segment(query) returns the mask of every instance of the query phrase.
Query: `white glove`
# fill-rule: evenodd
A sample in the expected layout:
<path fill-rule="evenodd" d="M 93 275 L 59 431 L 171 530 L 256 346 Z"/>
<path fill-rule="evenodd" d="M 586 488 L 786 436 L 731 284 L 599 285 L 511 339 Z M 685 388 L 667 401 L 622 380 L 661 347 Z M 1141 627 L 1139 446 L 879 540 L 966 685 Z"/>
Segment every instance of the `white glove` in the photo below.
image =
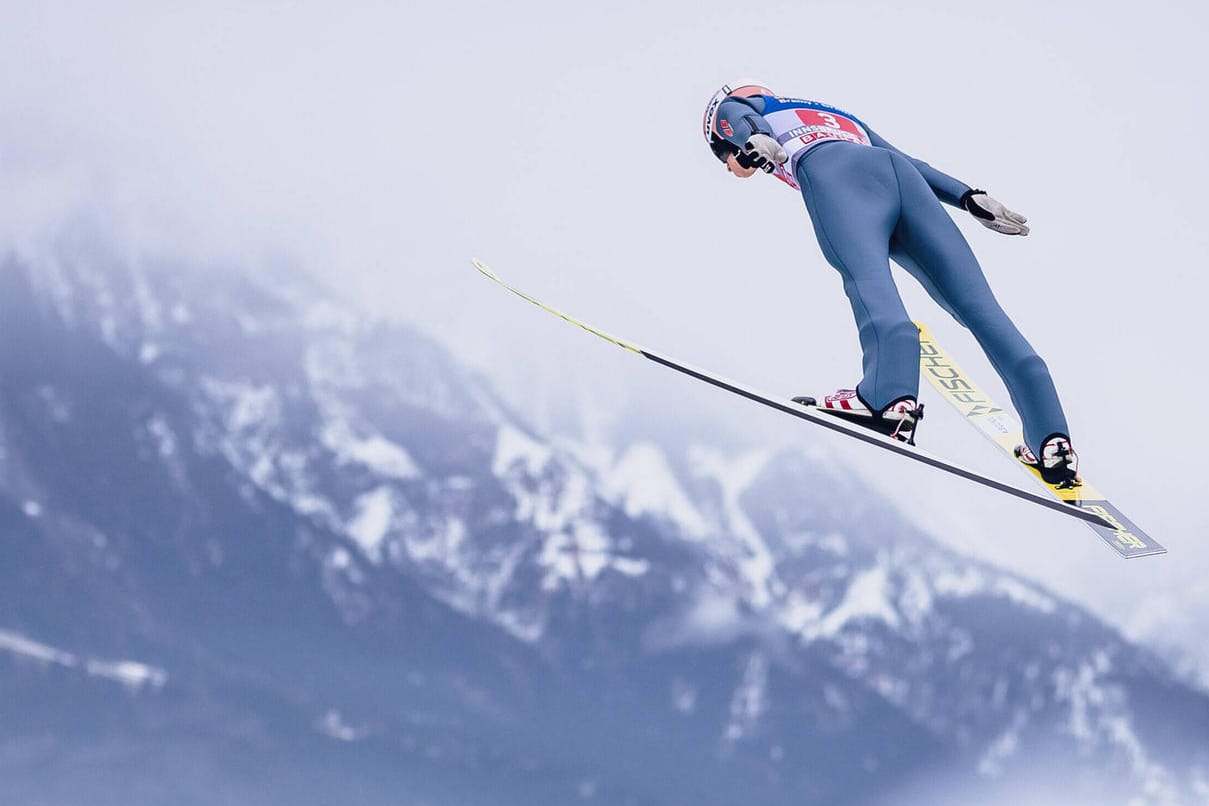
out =
<path fill-rule="evenodd" d="M 981 190 L 972 190 L 963 195 L 961 200 L 964 207 L 983 225 L 1002 234 L 1023 236 L 1029 233 L 1026 217 L 1010 210 Z"/>
<path fill-rule="evenodd" d="M 767 173 L 772 173 L 777 166 L 785 163 L 789 157 L 784 149 L 773 137 L 760 133 L 754 133 L 745 143 L 740 153 L 736 155 L 736 161 L 744 168 L 758 168 Z"/>

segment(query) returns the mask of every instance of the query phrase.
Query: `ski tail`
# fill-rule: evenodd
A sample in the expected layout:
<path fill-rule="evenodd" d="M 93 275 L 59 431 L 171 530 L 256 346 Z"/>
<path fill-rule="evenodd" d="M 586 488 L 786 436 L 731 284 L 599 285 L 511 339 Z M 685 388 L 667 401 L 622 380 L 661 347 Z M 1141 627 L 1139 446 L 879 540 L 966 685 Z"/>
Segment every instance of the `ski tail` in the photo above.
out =
<path fill-rule="evenodd" d="M 1121 556 L 1127 559 L 1166 553 L 1166 549 L 1134 524 L 1098 490 L 1085 480 L 1080 486 L 1066 487 L 1046 482 L 1038 470 L 1019 461 L 1014 454 L 1015 446 L 1024 442 L 1022 424 L 1013 413 L 995 403 L 952 359 L 940 346 L 926 326 L 916 321 L 920 334 L 920 374 L 973 426 L 996 445 L 1016 465 L 1027 470 L 1055 499 L 1080 510 L 1099 514 L 1105 523 L 1087 522 L 1099 537 Z"/>

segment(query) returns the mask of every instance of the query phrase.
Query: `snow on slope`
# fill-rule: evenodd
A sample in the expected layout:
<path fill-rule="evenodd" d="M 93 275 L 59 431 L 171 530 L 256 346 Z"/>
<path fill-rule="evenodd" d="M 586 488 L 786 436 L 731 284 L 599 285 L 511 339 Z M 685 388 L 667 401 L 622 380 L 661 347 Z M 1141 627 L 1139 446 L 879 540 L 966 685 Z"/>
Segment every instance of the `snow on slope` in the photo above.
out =
<path fill-rule="evenodd" d="M 1066 733 L 1090 754 L 1109 748 L 1158 795 L 1166 791 L 1162 772 L 1146 752 L 1114 674 L 1112 653 L 1060 648 L 1023 670 L 999 670 L 978 656 L 989 649 L 957 611 L 1008 605 L 1013 616 L 1049 616 L 1048 624 L 1070 619 L 1070 608 L 1031 584 L 910 540 L 903 526 L 858 521 L 866 500 L 855 477 L 826 479 L 836 463 L 808 454 L 799 467 L 822 493 L 818 501 L 803 496 L 797 521 L 765 516 L 772 500 L 791 498 L 776 488 L 755 502 L 773 458 L 767 451 L 731 454 L 700 445 L 679 456 L 650 441 L 611 450 L 566 451 L 493 403 L 438 353 L 403 367 L 360 353 L 348 336 L 356 322 L 310 307 L 315 332 L 289 333 L 288 341 L 325 340 L 301 350 L 303 370 L 284 381 L 239 364 L 236 371 L 206 373 L 189 389 L 206 424 L 192 441 L 229 461 L 243 479 L 348 538 L 323 554 L 322 584 L 346 616 L 375 607 L 363 559 L 398 569 L 465 614 L 495 623 L 524 641 L 560 640 L 546 632 L 550 601 L 638 621 L 650 614 L 623 608 L 667 578 L 684 642 L 720 646 L 740 635 L 759 649 L 741 651 L 720 741 L 754 742 L 778 710 L 769 682 L 779 662 L 771 647 L 822 663 L 848 678 L 846 692 L 870 691 L 941 735 L 960 737 L 989 712 L 998 722 L 977 747 L 985 775 L 1005 770 L 1040 717 L 1030 703 L 1054 707 L 1048 689 L 1057 691 Z M 88 659 L 0 630 L 0 651 L 35 662 L 75 668 L 134 687 L 162 686 L 167 675 L 143 663 Z M 483 438 L 462 464 L 440 476 L 427 435 L 370 422 L 359 394 L 403 420 L 416 411 L 471 441 L 483 424 Z M 164 461 L 179 454 L 190 438 L 153 416 L 146 429 Z M 100 329 L 107 343 L 122 345 L 130 328 L 115 314 L 121 294 L 96 295 L 105 310 Z M 135 295 L 147 325 L 168 328 L 180 304 L 155 304 L 143 289 Z M 131 355 L 153 363 L 182 347 L 145 332 Z M 676 712 L 689 713 L 699 706 L 696 685 L 681 672 L 674 696 Z M 237 311 L 240 332 L 254 340 L 271 333 L 272 320 Z M 640 522 L 642 536 L 676 546 L 676 551 L 645 555 L 626 532 Z M 351 741 L 358 733 L 336 709 L 321 724 L 332 737 Z M 937 694 L 935 681 L 950 667 L 972 675 Z M 183 317 L 205 330 L 206 312 L 199 302 Z M 850 701 L 836 683 L 826 701 L 838 711 Z M 820 518 L 832 503 L 839 518 Z M 645 648 L 657 652 L 671 644 L 651 642 Z"/>
<path fill-rule="evenodd" d="M 130 660 L 107 660 L 83 657 L 31 639 L 17 632 L 0 629 L 0 652 L 7 652 L 16 657 L 33 662 L 83 670 L 87 675 L 117 682 L 132 691 L 161 688 L 169 681 L 167 672 L 154 666 Z"/>
<path fill-rule="evenodd" d="M 722 501 L 723 531 L 739 543 L 738 569 L 750 594 L 752 606 L 766 607 L 784 588 L 776 579 L 776 562 L 767 542 L 748 517 L 740 503 L 741 497 L 764 470 L 771 458 L 771 452 L 764 450 L 753 451 L 737 457 L 729 457 L 718 451 L 699 445 L 689 448 L 688 461 L 696 477 L 711 480 L 720 487 Z"/>
<path fill-rule="evenodd" d="M 618 504 L 631 517 L 651 516 L 668 520 L 680 527 L 686 537 L 700 539 L 710 530 L 705 519 L 698 511 L 672 471 L 664 454 L 658 446 L 648 442 L 640 442 L 628 447 L 603 479 L 602 490 L 607 497 Z"/>

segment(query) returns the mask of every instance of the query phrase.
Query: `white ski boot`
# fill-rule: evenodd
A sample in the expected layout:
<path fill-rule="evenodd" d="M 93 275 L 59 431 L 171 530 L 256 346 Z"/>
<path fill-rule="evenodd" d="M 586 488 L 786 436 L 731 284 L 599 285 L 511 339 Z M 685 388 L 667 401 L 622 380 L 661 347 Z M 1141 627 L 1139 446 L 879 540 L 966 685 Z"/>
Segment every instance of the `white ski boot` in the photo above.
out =
<path fill-rule="evenodd" d="M 1013 452 L 1021 462 L 1037 470 L 1046 483 L 1062 488 L 1078 486 L 1083 482 L 1077 474 L 1078 458 L 1066 436 L 1057 433 L 1042 444 L 1042 455 L 1040 461 L 1026 444 L 1017 445 Z"/>
<path fill-rule="evenodd" d="M 872 411 L 860 397 L 855 389 L 842 389 L 824 398 L 821 406 L 814 397 L 804 396 L 793 397 L 793 401 L 834 415 L 850 422 L 866 427 L 903 442 L 914 445 L 916 425 L 923 416 L 923 405 L 908 397 L 895 401 L 880 411 Z"/>

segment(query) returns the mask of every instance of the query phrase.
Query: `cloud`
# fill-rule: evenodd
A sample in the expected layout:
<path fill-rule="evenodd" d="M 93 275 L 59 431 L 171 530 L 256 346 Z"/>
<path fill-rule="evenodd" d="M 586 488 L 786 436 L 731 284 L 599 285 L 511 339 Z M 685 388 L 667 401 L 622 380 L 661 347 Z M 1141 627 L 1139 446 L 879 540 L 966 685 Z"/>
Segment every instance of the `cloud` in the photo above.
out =
<path fill-rule="evenodd" d="M 957 547 L 1013 565 L 1123 625 L 1146 597 L 1186 584 L 1209 560 L 1200 510 L 1209 431 L 1189 427 L 1184 414 L 1209 396 L 1201 351 L 1206 252 L 1198 217 L 1209 176 L 1209 156 L 1196 146 L 1209 114 L 1196 102 L 1209 57 L 1199 41 L 1209 12 L 1193 3 L 1064 7 L 1030 0 L 1001 10 L 939 2 L 775 3 L 758 15 L 737 15 L 732 3 L 620 2 L 607 9 L 549 2 L 433 4 L 219 3 L 9 4 L 0 37 L 0 240 L 35 242 L 85 214 L 129 250 L 172 250 L 216 260 L 286 251 L 374 311 L 413 320 L 514 390 L 536 371 L 556 388 L 621 384 L 630 399 L 649 397 L 649 368 L 613 371 L 602 346 L 499 296 L 467 264 L 478 253 L 516 283 L 593 324 L 760 387 L 800 394 L 851 384 L 860 368 L 854 328 L 835 273 L 822 260 L 800 200 L 774 183 L 738 183 L 720 171 L 701 140 L 698 121 L 713 87 L 737 75 L 758 74 L 778 88 L 849 107 L 898 146 L 992 192 L 1037 225 L 1026 241 L 997 238 L 958 216 L 1004 305 L 1051 365 L 1090 478 L 1173 551 L 1170 557 L 1121 564 L 1083 533 L 971 494 L 939 513 L 960 494 L 924 475 L 898 496 L 926 528 L 943 529 Z M 974 343 L 904 279 L 904 300 L 997 398 L 1006 399 Z M 922 439 L 969 464 L 979 463 L 978 440 L 941 416 L 924 428 Z M 676 394 L 747 428 L 746 415 L 709 391 L 680 386 Z M 783 432 L 753 414 L 750 429 L 780 436 Z M 866 472 L 875 481 L 898 472 L 872 462 Z"/>

